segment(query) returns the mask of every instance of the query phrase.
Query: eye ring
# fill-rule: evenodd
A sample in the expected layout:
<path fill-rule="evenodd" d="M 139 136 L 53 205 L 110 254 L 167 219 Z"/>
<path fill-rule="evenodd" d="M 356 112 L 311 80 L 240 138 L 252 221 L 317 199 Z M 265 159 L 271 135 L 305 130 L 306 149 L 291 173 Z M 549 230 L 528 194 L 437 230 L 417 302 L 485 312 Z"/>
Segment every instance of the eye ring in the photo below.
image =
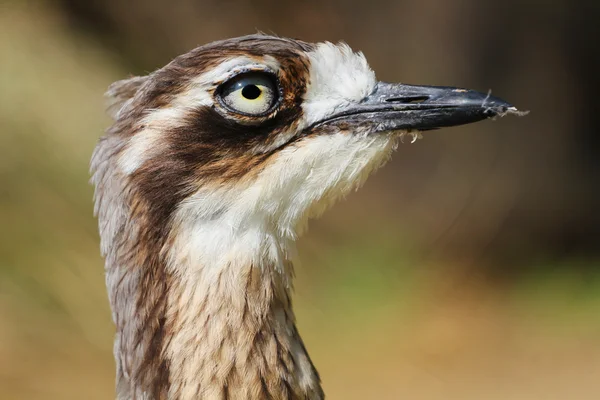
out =
<path fill-rule="evenodd" d="M 219 85 L 215 91 L 215 96 L 221 106 L 229 112 L 248 117 L 265 117 L 270 115 L 277 110 L 281 102 L 283 95 L 280 83 L 276 74 L 269 70 L 248 70 L 237 73 Z"/>

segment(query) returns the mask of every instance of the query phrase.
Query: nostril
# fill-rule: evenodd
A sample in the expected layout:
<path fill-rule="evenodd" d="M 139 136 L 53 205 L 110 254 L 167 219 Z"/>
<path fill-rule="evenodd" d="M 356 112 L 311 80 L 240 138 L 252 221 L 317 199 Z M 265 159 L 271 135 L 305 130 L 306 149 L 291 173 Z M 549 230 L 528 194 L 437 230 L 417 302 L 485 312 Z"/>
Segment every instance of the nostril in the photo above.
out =
<path fill-rule="evenodd" d="M 406 104 L 412 104 L 421 103 L 429 99 L 429 96 L 408 96 L 404 97 L 399 97 L 386 99 L 386 102 L 392 102 Z"/>

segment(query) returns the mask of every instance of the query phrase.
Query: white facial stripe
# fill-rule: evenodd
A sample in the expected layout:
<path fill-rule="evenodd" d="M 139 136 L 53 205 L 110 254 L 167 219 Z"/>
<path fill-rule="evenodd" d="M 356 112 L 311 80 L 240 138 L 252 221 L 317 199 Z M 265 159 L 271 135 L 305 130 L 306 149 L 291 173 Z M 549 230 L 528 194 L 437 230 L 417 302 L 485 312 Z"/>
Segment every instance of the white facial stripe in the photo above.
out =
<path fill-rule="evenodd" d="M 261 70 L 266 67 L 275 73 L 279 70 L 280 66 L 279 62 L 272 56 L 266 55 L 261 58 L 259 63 L 256 58 L 245 57 L 243 56 L 230 59 L 221 63 L 214 68 L 192 80 L 194 86 L 203 87 L 210 86 L 214 86 L 224 81 L 241 72 L 249 70 Z"/>
<path fill-rule="evenodd" d="M 121 170 L 125 175 L 130 175 L 143 165 L 144 162 L 162 151 L 161 146 L 161 140 L 164 129 L 176 126 L 181 121 L 184 110 L 181 108 L 171 107 L 152 111 L 143 119 L 141 123 L 145 128 L 131 137 L 128 144 L 125 148 L 118 161 Z"/>
<path fill-rule="evenodd" d="M 279 62 L 273 57 L 268 55 L 263 57 L 259 64 L 256 59 L 245 57 L 237 57 L 223 62 L 214 68 L 192 80 L 188 88 L 173 99 L 169 107 L 150 111 L 142 121 L 144 129 L 134 135 L 130 140 L 119 160 L 120 169 L 127 175 L 132 174 L 146 161 L 162 150 L 160 140 L 165 129 L 176 127 L 182 123 L 187 112 L 202 106 L 210 106 L 214 103 L 211 91 L 219 84 L 244 70 L 263 69 L 267 67 L 273 71 L 277 71 L 280 67 Z"/>
<path fill-rule="evenodd" d="M 304 126 L 309 126 L 337 112 L 341 111 L 350 105 L 360 101 L 371 93 L 375 88 L 377 82 L 374 73 L 369 66 L 363 54 L 359 52 L 354 53 L 348 45 L 342 43 L 337 45 L 327 42 L 317 44 L 316 49 L 308 54 L 310 62 L 310 81 L 306 91 L 303 104 L 304 118 Z"/>

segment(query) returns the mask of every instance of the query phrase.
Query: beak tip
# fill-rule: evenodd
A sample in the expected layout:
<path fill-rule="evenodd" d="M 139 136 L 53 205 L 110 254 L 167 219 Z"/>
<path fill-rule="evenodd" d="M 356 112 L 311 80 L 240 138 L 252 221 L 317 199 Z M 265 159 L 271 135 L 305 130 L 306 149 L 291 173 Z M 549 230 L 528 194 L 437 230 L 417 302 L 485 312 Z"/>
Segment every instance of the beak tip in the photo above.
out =
<path fill-rule="evenodd" d="M 488 118 L 499 117 L 503 117 L 507 115 L 525 116 L 525 115 L 529 114 L 529 111 L 523 111 L 519 110 L 514 106 L 504 101 L 493 101 L 481 106 L 484 108 L 484 115 L 488 115 Z"/>
<path fill-rule="evenodd" d="M 484 110 L 484 114 L 490 117 L 494 117 L 498 116 L 502 117 L 508 115 L 524 116 L 530 113 L 527 111 L 522 111 L 518 110 L 515 106 L 499 98 L 488 95 L 483 102 L 481 106 Z"/>

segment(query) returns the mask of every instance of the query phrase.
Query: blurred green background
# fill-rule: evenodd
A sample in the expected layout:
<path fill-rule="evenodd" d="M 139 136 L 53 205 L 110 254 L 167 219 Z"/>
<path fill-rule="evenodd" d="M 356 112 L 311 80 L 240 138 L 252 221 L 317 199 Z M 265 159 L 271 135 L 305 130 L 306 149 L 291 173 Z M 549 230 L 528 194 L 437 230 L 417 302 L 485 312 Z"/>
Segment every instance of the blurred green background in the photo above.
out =
<path fill-rule="evenodd" d="M 598 1 L 468 0 L 275 1 L 199 0 L 116 0 L 0 1 L 0 226 L 0 399 L 109 399 L 113 398 L 112 326 L 107 302 L 87 167 L 94 144 L 110 121 L 103 115 L 105 88 L 114 80 L 151 71 L 191 48 L 216 39 L 262 31 L 314 41 L 347 41 L 355 50 L 363 50 L 380 80 L 467 87 L 493 93 L 533 112 L 525 118 L 509 118 L 427 133 L 423 140 L 400 146 L 392 162 L 357 192 L 314 223 L 300 243 L 302 265 L 297 266 L 296 305 L 300 328 L 330 399 L 597 399 L 600 395 L 600 111 L 598 99 L 600 60 L 598 24 L 600 5 Z"/>

